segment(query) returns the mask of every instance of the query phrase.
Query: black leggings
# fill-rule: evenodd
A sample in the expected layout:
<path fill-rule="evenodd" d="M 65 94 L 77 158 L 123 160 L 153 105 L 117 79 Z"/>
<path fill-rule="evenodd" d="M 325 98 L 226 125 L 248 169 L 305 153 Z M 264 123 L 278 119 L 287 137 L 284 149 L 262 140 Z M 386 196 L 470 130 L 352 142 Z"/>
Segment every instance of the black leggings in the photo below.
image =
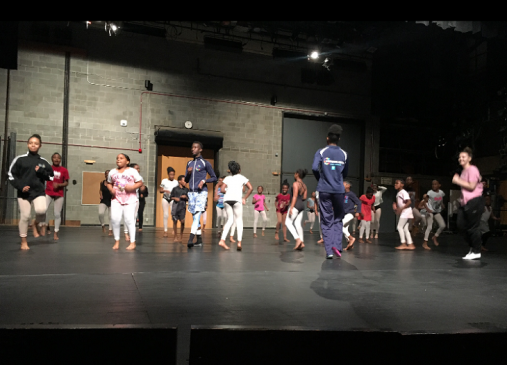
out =
<path fill-rule="evenodd" d="M 145 206 L 145 199 L 139 199 L 139 207 L 138 212 L 139 224 L 139 228 L 142 229 L 143 225 L 143 214 Z"/>

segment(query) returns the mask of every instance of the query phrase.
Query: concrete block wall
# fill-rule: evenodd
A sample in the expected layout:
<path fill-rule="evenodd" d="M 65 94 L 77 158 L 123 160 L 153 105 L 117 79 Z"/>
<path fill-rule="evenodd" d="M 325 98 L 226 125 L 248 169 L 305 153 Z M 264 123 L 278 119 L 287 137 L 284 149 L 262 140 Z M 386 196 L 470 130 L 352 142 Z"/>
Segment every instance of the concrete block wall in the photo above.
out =
<path fill-rule="evenodd" d="M 369 75 L 339 72 L 343 79 L 331 86 L 302 85 L 300 79 L 300 67 L 289 64 L 274 64 L 271 58 L 258 55 L 238 54 L 208 50 L 201 46 L 143 36 L 110 37 L 98 32 L 91 31 L 85 34 L 75 33 L 73 46 L 81 50 L 71 49 L 70 70 L 68 167 L 71 181 L 67 193 L 67 219 L 79 220 L 84 224 L 98 224 L 98 206 L 81 206 L 82 171 L 100 172 L 114 167 L 117 153 L 124 152 L 141 165 L 141 174 L 150 190 L 145 211 L 146 225 L 154 225 L 154 192 L 159 183 L 156 179 L 156 145 L 154 141 L 156 126 L 182 127 L 186 120 L 192 121 L 195 130 L 212 130 L 222 132 L 225 143 L 219 153 L 219 163 L 216 169 L 224 176 L 228 161 L 235 160 L 241 164 L 243 174 L 249 178 L 254 188 L 263 184 L 265 194 L 274 198 L 278 194 L 280 179 L 272 173 L 281 169 L 280 153 L 283 111 L 302 110 L 340 114 L 364 119 L 371 124 L 369 87 Z M 43 139 L 41 155 L 50 161 L 51 154 L 56 151 L 61 153 L 65 56 L 66 49 L 41 44 L 37 47 L 22 42 L 18 54 L 18 70 L 11 71 L 11 88 L 9 122 L 9 131 L 17 132 L 17 154 L 26 152 L 26 139 L 33 133 L 40 133 Z M 0 130 L 4 129 L 5 99 L 5 72 L 0 72 L 0 96 L 3 102 L 0 107 Z M 247 209 L 245 219 L 246 227 L 253 222 L 253 209 Z M 154 85 L 153 93 L 147 93 L 143 83 L 149 79 Z M 279 102 L 275 107 L 268 104 L 272 95 L 277 95 Z M 142 153 L 137 152 L 142 111 L 141 139 Z M 270 212 L 270 226 L 277 224 L 274 209 Z M 122 119 L 128 120 L 128 127 L 119 126 Z M 94 165 L 84 164 L 85 159 L 96 160 Z M 20 35 L 29 38 L 22 30 Z M 50 208 L 49 215 L 51 220 L 53 214 Z"/>

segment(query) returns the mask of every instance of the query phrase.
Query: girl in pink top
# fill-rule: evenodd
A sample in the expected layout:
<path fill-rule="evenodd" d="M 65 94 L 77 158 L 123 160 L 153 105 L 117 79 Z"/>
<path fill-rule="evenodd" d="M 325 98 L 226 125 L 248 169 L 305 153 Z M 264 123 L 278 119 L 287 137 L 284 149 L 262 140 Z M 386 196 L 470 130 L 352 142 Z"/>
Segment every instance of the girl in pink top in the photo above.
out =
<path fill-rule="evenodd" d="M 267 218 L 265 210 L 269 211 L 266 205 L 265 200 L 266 196 L 263 193 L 263 187 L 258 185 L 257 190 L 257 194 L 253 195 L 252 204 L 255 204 L 254 211 L 254 216 L 253 237 L 256 238 L 257 236 L 256 234 L 257 222 L 260 214 L 262 218 L 262 236 L 266 235 L 265 234 L 265 227 L 267 222 Z"/>
<path fill-rule="evenodd" d="M 107 186 L 112 195 L 111 206 L 111 221 L 115 243 L 112 249 L 119 249 L 120 229 L 121 218 L 123 214 L 124 222 L 128 229 L 130 238 L 130 244 L 126 250 L 132 250 L 136 248 L 135 239 L 135 220 L 137 201 L 138 200 L 136 190 L 143 185 L 141 177 L 135 168 L 129 168 L 130 159 L 126 154 L 120 153 L 116 159 L 117 168 L 110 170 L 107 180 Z"/>
<path fill-rule="evenodd" d="M 461 205 L 458 211 L 457 224 L 458 228 L 464 235 L 466 240 L 470 247 L 470 252 L 462 258 L 466 260 L 480 259 L 481 255 L 481 241 L 480 222 L 481 216 L 484 211 L 484 199 L 482 198 L 483 186 L 481 182 L 482 178 L 477 167 L 470 164 L 472 157 L 472 150 L 467 147 L 459 154 L 459 163 L 463 168 L 461 175 L 455 174 L 452 180 L 453 183 L 461 187 Z"/>
<path fill-rule="evenodd" d="M 359 243 L 364 243 L 363 239 L 363 235 L 365 232 L 366 243 L 372 243 L 369 239 L 370 231 L 370 226 L 372 218 L 372 212 L 375 201 L 374 191 L 372 187 L 368 187 L 366 193 L 359 198 L 361 202 L 361 224 L 359 232 Z"/>

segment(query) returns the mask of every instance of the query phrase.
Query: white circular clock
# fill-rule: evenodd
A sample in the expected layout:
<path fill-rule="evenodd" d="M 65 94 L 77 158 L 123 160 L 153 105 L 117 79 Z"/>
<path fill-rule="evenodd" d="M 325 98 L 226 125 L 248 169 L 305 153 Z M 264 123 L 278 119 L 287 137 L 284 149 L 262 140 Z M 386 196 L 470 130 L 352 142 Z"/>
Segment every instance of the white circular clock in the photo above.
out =
<path fill-rule="evenodd" d="M 189 129 L 192 128 L 192 122 L 190 121 L 186 121 L 184 125 L 185 127 L 185 128 Z"/>

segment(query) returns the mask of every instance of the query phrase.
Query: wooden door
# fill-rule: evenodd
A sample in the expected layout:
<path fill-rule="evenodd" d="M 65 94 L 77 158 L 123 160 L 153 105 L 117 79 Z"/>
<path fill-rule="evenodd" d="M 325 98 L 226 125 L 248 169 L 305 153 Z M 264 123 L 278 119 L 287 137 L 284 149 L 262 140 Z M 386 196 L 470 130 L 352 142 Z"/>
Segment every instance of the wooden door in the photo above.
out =
<path fill-rule="evenodd" d="M 157 167 L 157 193 L 156 223 L 156 227 L 163 227 L 163 213 L 162 204 L 163 194 L 159 192 L 159 187 L 161 182 L 164 178 L 168 178 L 167 173 L 167 168 L 170 166 L 174 168 L 175 172 L 175 180 L 181 175 L 185 175 L 187 162 L 192 159 L 192 156 L 190 147 L 158 146 Z M 212 227 L 212 221 L 214 210 L 213 194 L 214 184 L 212 183 L 208 183 L 207 225 L 208 228 Z M 214 151 L 205 149 L 202 153 L 203 158 L 209 162 L 214 169 Z M 192 215 L 187 208 L 185 219 L 185 228 L 190 228 L 192 221 Z M 168 230 L 173 228 L 172 218 L 170 216 L 168 222 Z"/>

